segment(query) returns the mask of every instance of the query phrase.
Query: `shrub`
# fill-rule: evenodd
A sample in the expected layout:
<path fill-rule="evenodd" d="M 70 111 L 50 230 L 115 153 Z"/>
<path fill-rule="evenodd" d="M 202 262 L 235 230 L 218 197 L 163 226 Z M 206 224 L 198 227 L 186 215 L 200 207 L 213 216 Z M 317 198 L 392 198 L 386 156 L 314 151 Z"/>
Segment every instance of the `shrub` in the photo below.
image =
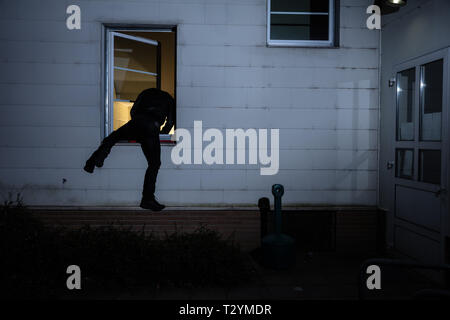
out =
<path fill-rule="evenodd" d="M 1 294 L 10 297 L 35 298 L 56 298 L 61 292 L 66 292 L 67 266 L 74 264 L 80 266 L 81 270 L 83 292 L 114 289 L 118 290 L 169 285 L 183 287 L 211 285 L 229 286 L 247 279 L 249 274 L 240 249 L 231 239 L 223 239 L 217 232 L 201 226 L 193 233 L 176 232 L 160 239 L 142 232 L 138 233 L 126 228 L 112 225 L 107 227 L 95 228 L 88 226 L 75 230 L 49 228 L 45 227 L 28 212 L 25 207 L 6 204 L 2 207 L 0 221 L 0 250 Z"/>

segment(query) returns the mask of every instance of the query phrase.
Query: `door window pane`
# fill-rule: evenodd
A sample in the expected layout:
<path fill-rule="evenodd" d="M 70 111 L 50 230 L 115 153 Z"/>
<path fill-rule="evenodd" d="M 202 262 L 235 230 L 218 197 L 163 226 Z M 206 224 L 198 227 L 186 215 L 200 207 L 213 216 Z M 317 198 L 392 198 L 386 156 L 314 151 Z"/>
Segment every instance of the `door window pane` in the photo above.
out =
<path fill-rule="evenodd" d="M 396 176 L 402 178 L 408 179 L 412 179 L 413 177 L 413 169 L 414 155 L 414 151 L 411 149 L 397 149 L 396 152 Z"/>
<path fill-rule="evenodd" d="M 422 141 L 441 141 L 441 122 L 442 108 L 443 86 L 443 60 L 439 60 L 421 66 L 420 99 L 420 136 Z"/>
<path fill-rule="evenodd" d="M 436 184 L 440 184 L 441 176 L 441 150 L 420 150 L 419 155 L 419 164 L 420 168 L 419 173 L 419 180 L 424 182 Z"/>
<path fill-rule="evenodd" d="M 414 108 L 415 86 L 415 70 L 416 69 L 413 68 L 397 73 L 397 140 L 403 141 L 408 140 L 414 140 Z"/>

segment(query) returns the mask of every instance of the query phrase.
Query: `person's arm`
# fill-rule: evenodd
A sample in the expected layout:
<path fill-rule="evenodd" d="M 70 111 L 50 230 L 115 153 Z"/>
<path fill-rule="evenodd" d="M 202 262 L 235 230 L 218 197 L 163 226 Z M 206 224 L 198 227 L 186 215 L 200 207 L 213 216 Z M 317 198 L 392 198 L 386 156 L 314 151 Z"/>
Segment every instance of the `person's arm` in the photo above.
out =
<path fill-rule="evenodd" d="M 164 126 L 161 130 L 160 133 L 163 134 L 168 134 L 173 126 L 174 124 L 176 114 L 176 110 L 175 103 L 173 99 L 171 99 L 169 106 L 168 114 L 166 120 L 166 122 Z"/>

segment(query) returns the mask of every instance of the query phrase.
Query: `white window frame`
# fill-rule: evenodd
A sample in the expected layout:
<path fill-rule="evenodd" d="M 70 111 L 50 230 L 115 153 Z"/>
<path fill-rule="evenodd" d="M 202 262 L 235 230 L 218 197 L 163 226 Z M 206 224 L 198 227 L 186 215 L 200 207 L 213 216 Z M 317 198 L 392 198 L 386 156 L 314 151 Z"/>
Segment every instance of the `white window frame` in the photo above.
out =
<path fill-rule="evenodd" d="M 113 92 L 111 89 L 113 85 L 114 54 L 114 35 L 118 34 L 122 37 L 143 42 L 154 45 L 157 45 L 156 41 L 145 38 L 123 34 L 122 32 L 132 31 L 155 32 L 173 32 L 172 27 L 162 28 L 152 28 L 147 27 L 143 28 L 139 27 L 131 28 L 125 28 L 110 26 L 105 26 L 106 41 L 105 52 L 106 53 L 104 66 L 105 70 L 105 80 L 104 111 L 104 137 L 105 137 L 113 132 Z M 160 140 L 162 144 L 174 144 L 173 135 L 171 134 L 160 134 Z M 118 145 L 135 145 L 138 143 L 126 142 L 119 142 Z"/>
<path fill-rule="evenodd" d="M 283 14 L 306 15 L 323 15 L 326 13 L 304 12 L 271 12 L 271 0 L 267 0 L 267 45 L 270 47 L 334 47 L 335 41 L 335 0 L 329 0 L 329 11 L 327 14 L 329 18 L 329 31 L 328 29 L 329 40 L 273 40 L 270 38 L 271 24 L 271 14 Z"/>
<path fill-rule="evenodd" d="M 113 96 L 113 92 L 112 88 L 114 83 L 114 79 L 113 78 L 115 69 L 126 70 L 139 73 L 142 73 L 154 76 L 158 76 L 158 73 L 144 72 L 144 71 L 122 68 L 114 66 L 114 38 L 115 36 L 140 42 L 150 44 L 148 45 L 158 46 L 158 42 L 144 38 L 129 35 L 115 31 L 110 30 L 108 36 L 109 49 L 108 56 L 109 59 L 108 64 L 108 92 L 106 114 L 106 119 L 105 127 L 108 133 L 113 133 L 113 102 L 116 101 L 132 102 L 128 100 L 114 99 Z"/>

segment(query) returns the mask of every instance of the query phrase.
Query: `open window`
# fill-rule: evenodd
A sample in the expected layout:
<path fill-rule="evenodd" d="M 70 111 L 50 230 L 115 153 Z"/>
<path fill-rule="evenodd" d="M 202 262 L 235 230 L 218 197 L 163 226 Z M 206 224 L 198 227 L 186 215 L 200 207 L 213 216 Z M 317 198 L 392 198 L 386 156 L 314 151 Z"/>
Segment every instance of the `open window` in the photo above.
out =
<path fill-rule="evenodd" d="M 335 31 L 337 23 L 335 11 L 336 9 L 335 0 L 267 0 L 267 44 L 270 46 L 290 46 L 323 47 L 331 47 L 337 44 Z"/>
<path fill-rule="evenodd" d="M 131 119 L 130 111 L 139 93 L 148 88 L 157 88 L 166 91 L 175 98 L 176 31 L 174 28 L 164 29 L 120 28 L 106 27 L 106 60 L 105 69 L 106 73 L 105 112 L 105 136 L 119 128 Z M 168 134 L 160 135 L 161 142 L 172 143 L 171 137 L 177 122 Z"/>

